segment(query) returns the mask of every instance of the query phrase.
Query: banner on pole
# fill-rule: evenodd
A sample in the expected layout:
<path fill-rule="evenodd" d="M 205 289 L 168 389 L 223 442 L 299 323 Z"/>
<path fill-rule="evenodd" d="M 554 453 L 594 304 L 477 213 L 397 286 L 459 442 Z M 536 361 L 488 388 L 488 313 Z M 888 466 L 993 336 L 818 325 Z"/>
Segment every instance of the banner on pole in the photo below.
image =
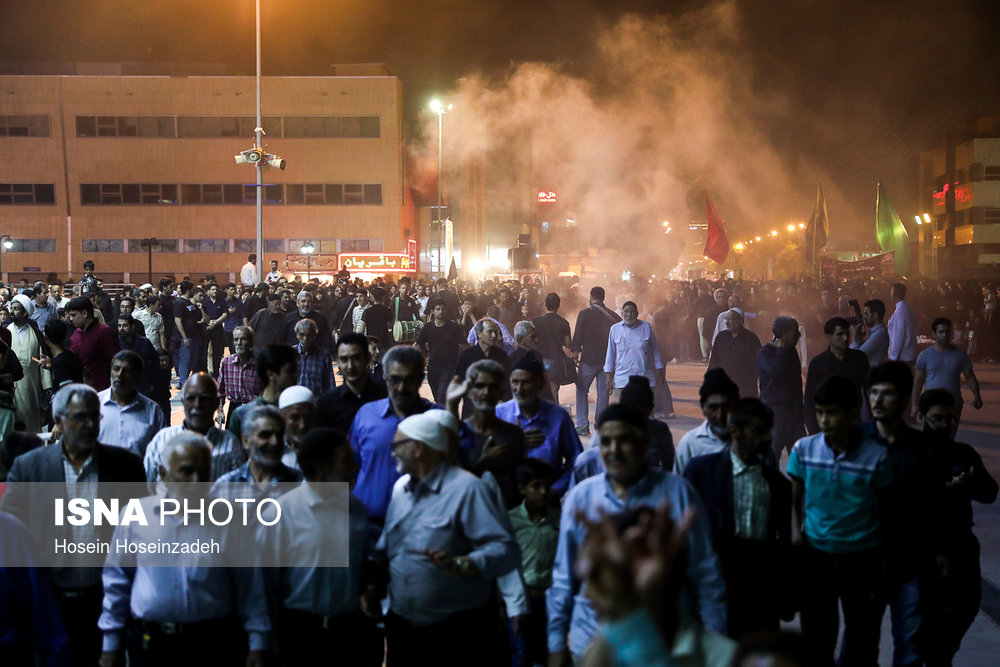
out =
<path fill-rule="evenodd" d="M 892 278 L 896 275 L 895 266 L 895 254 L 893 250 L 885 253 L 854 261 L 843 261 L 827 256 L 821 257 L 820 268 L 820 274 L 822 279 L 851 280 L 876 277 L 881 278 Z"/>

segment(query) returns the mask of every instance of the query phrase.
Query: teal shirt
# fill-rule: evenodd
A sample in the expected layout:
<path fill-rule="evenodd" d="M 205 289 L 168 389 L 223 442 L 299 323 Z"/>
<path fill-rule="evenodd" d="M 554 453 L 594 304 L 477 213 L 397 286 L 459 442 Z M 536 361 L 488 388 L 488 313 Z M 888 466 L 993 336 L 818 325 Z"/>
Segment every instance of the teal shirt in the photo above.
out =
<path fill-rule="evenodd" d="M 558 545 L 560 514 L 558 509 L 551 507 L 539 523 L 532 520 L 523 502 L 522 504 L 508 512 L 522 555 L 522 568 L 525 584 L 529 587 L 539 589 L 547 589 L 551 583 L 553 566 Z"/>
<path fill-rule="evenodd" d="M 887 449 L 868 437 L 864 437 L 859 445 L 850 451 L 837 455 L 826 442 L 823 433 L 799 439 L 790 454 L 787 471 L 791 477 L 802 480 L 805 487 L 804 512 L 804 531 L 811 545 L 821 551 L 832 553 L 849 553 L 877 547 L 881 544 L 881 537 L 877 501 L 877 491 L 887 487 L 892 483 L 892 471 Z"/>

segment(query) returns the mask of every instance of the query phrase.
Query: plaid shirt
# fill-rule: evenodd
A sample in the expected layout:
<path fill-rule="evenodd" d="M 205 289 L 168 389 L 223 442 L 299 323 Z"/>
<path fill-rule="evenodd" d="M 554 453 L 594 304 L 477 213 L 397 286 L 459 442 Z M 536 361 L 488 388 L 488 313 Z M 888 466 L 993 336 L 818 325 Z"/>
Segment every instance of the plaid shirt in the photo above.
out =
<path fill-rule="evenodd" d="M 259 395 L 262 389 L 257 372 L 256 362 L 252 354 L 247 364 L 241 365 L 237 354 L 233 354 L 224 358 L 220 365 L 219 392 L 220 399 L 225 398 L 238 405 L 245 404 L 251 402 Z"/>
<path fill-rule="evenodd" d="M 303 352 L 301 343 L 294 347 L 299 355 L 299 377 L 298 384 L 306 387 L 311 390 L 315 397 L 334 387 L 334 381 L 332 361 L 332 357 L 326 349 L 316 345 L 312 346 L 308 352 Z"/>
<path fill-rule="evenodd" d="M 764 477 L 761 463 L 748 466 L 734 453 L 730 451 L 733 470 L 733 506 L 736 536 L 743 538 L 761 542 L 766 540 L 771 499 L 770 489 Z"/>

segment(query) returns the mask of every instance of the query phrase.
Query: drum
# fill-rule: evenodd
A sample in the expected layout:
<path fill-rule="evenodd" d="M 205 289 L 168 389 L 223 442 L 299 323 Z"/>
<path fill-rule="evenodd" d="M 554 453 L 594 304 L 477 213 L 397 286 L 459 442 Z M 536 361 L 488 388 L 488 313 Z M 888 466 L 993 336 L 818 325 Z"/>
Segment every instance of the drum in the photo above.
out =
<path fill-rule="evenodd" d="M 412 343 L 416 341 L 424 325 L 422 321 L 397 321 L 393 326 L 393 338 L 398 343 Z"/>

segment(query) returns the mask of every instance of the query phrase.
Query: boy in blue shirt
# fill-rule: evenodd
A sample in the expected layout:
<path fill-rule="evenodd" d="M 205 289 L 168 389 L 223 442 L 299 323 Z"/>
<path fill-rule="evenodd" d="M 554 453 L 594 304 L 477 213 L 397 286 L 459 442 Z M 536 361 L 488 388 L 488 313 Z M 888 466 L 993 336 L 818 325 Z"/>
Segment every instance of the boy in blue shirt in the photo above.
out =
<path fill-rule="evenodd" d="M 859 408 L 859 390 L 851 380 L 835 375 L 822 383 L 815 393 L 815 407 L 820 433 L 798 440 L 791 453 L 787 470 L 792 482 L 793 540 L 803 546 L 801 628 L 806 640 L 822 658 L 833 657 L 839 626 L 838 602 L 843 606 L 845 627 L 839 664 L 860 665 L 877 665 L 880 627 L 884 601 L 879 584 L 883 571 L 884 558 L 883 551 L 887 491 L 892 481 L 892 470 L 887 450 L 854 426 Z"/>

